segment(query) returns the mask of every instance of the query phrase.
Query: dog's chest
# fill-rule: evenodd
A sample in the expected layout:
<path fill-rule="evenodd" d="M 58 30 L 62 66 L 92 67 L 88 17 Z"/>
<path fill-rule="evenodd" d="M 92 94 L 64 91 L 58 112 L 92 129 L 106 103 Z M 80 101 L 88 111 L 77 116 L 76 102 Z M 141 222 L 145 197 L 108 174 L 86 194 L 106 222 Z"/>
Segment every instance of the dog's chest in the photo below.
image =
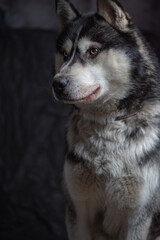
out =
<path fill-rule="evenodd" d="M 132 144 L 128 141 L 126 139 L 125 127 L 124 123 L 119 122 L 119 123 L 112 122 L 104 126 L 99 124 L 82 119 L 79 115 L 75 115 L 72 120 L 70 124 L 68 135 L 68 140 L 69 150 L 73 152 L 81 159 L 81 158 L 89 165 L 94 168 L 96 174 L 99 175 L 103 174 L 107 175 L 111 175 L 115 177 L 120 177 L 123 175 L 128 174 L 128 171 L 134 171 L 135 160 L 137 157 L 135 154 L 135 147 L 136 149 L 136 155 L 139 150 L 139 142 L 136 144 Z"/>
<path fill-rule="evenodd" d="M 114 232 L 114 225 L 117 231 L 121 227 L 120 225 L 125 217 L 121 212 L 125 213 L 124 209 L 138 209 L 140 206 L 145 204 L 157 187 L 159 175 L 156 166 L 140 168 L 137 163 L 137 155 L 139 158 L 146 148 L 148 151 L 148 137 L 146 140 L 142 135 L 140 141 L 135 142 L 126 140 L 126 130 L 123 123 L 112 123 L 105 127 L 96 125 L 83 120 L 78 115 L 73 117 L 69 129 L 68 137 L 69 151 L 73 152 L 73 159 L 68 159 L 65 164 L 64 172 L 66 185 L 72 200 L 77 207 L 77 211 L 80 209 L 79 204 L 87 207 L 86 211 L 89 217 L 93 220 L 98 212 L 105 212 L 107 208 L 106 216 L 108 221 L 103 220 L 106 227 L 110 232 Z M 76 157 L 74 158 L 74 153 Z"/>

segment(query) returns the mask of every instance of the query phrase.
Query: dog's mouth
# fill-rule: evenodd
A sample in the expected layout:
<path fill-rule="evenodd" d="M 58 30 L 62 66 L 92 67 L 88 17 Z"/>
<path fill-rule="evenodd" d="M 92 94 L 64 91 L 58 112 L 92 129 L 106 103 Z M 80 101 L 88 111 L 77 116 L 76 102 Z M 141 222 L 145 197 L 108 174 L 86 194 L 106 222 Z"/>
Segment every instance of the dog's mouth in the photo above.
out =
<path fill-rule="evenodd" d="M 66 103 L 78 103 L 89 102 L 95 100 L 99 97 L 101 90 L 100 86 L 97 87 L 93 89 L 91 89 L 92 92 L 88 94 L 84 97 L 76 99 L 72 99 L 62 100 Z"/>

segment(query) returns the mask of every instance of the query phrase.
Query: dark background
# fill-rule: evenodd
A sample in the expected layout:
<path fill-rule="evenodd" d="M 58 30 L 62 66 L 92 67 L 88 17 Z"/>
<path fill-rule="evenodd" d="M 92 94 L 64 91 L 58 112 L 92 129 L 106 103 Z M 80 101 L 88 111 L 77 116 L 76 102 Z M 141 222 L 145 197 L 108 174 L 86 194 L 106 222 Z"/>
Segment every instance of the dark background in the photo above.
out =
<path fill-rule="evenodd" d="M 55 13 L 54 0 L 0 0 L 0 240 L 33 240 L 37 239 L 42 240 L 67 240 L 64 222 L 64 206 L 63 197 L 61 189 L 61 180 L 65 142 L 66 122 L 71 107 L 55 102 L 51 94 L 52 73 L 54 68 L 55 42 L 57 34 L 57 22 Z M 121 0 L 121 2 L 130 13 L 137 25 L 141 28 L 155 50 L 159 58 L 160 56 L 160 0 Z M 91 0 L 72 0 L 81 11 L 95 10 L 96 2 Z"/>

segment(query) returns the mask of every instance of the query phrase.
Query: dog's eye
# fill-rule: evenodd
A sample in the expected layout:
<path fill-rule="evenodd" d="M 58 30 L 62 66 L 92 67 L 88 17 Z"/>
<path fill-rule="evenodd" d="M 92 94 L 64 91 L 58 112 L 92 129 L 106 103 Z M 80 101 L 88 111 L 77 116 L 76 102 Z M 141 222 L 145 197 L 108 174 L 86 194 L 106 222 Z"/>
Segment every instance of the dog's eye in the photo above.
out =
<path fill-rule="evenodd" d="M 68 55 L 66 51 L 63 51 L 63 55 L 65 61 L 66 60 L 68 59 Z"/>
<path fill-rule="evenodd" d="M 100 49 L 96 48 L 92 48 L 88 50 L 90 56 L 93 57 L 98 55 L 100 51 Z"/>

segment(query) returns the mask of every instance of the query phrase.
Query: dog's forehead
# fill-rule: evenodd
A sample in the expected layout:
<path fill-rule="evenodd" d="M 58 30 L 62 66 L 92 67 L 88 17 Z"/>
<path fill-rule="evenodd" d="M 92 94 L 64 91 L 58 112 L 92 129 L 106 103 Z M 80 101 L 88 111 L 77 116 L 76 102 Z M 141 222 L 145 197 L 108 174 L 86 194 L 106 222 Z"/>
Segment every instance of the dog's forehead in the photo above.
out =
<path fill-rule="evenodd" d="M 68 43 L 74 42 L 83 27 L 85 23 L 84 23 L 86 19 L 83 19 L 81 16 L 80 18 L 74 21 L 72 21 L 65 26 L 65 27 L 59 35 L 57 41 L 57 47 L 61 47 L 66 45 Z"/>
<path fill-rule="evenodd" d="M 123 34 L 116 30 L 106 22 L 105 22 L 101 19 L 95 14 L 90 15 L 92 14 L 86 16 L 86 15 L 79 18 L 74 21 L 72 21 L 68 24 L 66 26 L 60 34 L 58 38 L 57 44 L 58 52 L 62 53 L 64 50 L 69 54 L 71 53 L 72 49 L 76 49 L 77 47 L 84 52 L 89 48 L 94 46 L 99 47 L 103 46 L 101 47 L 104 49 L 111 47 L 116 47 L 117 48 L 125 46 L 128 41 L 129 37 L 127 33 Z"/>
<path fill-rule="evenodd" d="M 75 42 L 79 42 L 75 40 L 77 40 L 82 38 L 87 35 L 88 35 L 89 30 L 92 36 L 91 30 L 92 31 L 95 33 L 96 33 L 97 25 L 97 19 L 94 14 L 89 14 L 91 15 L 85 15 L 74 21 L 73 21 L 66 25 L 66 26 L 60 34 L 57 41 L 57 47 L 65 49 L 66 51 L 71 49 L 71 48 Z M 86 36 L 91 39 L 91 36 Z"/>

